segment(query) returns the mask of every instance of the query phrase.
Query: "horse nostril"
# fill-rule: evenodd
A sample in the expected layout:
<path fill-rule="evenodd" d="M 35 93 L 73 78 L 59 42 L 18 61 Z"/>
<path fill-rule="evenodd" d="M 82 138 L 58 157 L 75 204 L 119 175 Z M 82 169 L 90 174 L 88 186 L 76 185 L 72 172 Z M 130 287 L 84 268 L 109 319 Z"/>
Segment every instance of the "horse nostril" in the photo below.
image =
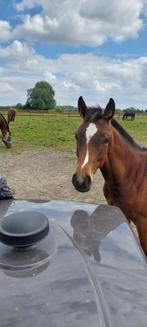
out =
<path fill-rule="evenodd" d="M 74 186 L 78 184 L 80 185 L 84 183 L 85 177 L 79 175 L 79 176 L 75 173 L 72 178 L 72 182 Z"/>
<path fill-rule="evenodd" d="M 86 183 L 87 185 L 91 185 L 91 177 L 90 176 L 86 176 Z"/>
<path fill-rule="evenodd" d="M 77 174 L 74 174 L 72 178 L 72 183 L 76 189 L 77 190 L 81 192 L 85 192 L 89 191 L 91 184 L 91 180 L 90 176 L 77 176 Z"/>

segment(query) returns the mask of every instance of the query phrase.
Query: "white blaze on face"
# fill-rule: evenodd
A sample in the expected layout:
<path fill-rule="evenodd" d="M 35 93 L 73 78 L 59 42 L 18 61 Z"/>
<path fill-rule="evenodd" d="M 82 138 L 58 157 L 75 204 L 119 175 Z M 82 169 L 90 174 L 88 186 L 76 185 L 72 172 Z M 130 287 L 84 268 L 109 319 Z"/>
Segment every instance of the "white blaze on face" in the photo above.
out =
<path fill-rule="evenodd" d="M 86 130 L 86 143 L 87 147 L 86 154 L 84 161 L 81 167 L 82 169 L 88 162 L 89 158 L 89 154 L 88 145 L 91 139 L 95 134 L 98 130 L 98 129 L 94 123 L 90 123 Z"/>

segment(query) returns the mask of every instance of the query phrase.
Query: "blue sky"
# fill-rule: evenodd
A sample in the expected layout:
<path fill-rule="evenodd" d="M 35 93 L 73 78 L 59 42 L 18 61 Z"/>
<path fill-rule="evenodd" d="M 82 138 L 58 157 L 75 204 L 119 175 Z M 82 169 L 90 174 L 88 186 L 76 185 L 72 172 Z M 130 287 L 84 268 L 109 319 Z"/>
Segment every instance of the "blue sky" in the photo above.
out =
<path fill-rule="evenodd" d="M 88 105 L 100 104 L 104 107 L 110 97 L 113 97 L 118 108 L 125 108 L 131 106 L 147 110 L 147 0 L 102 0 L 104 1 L 96 0 L 25 0 L 21 1 L 9 0 L 0 0 L 0 104 L 6 105 L 26 102 L 27 89 L 33 87 L 37 81 L 44 80 L 48 81 L 55 88 L 55 97 L 58 105 L 69 104 L 76 106 L 78 97 L 82 95 L 85 99 Z"/>

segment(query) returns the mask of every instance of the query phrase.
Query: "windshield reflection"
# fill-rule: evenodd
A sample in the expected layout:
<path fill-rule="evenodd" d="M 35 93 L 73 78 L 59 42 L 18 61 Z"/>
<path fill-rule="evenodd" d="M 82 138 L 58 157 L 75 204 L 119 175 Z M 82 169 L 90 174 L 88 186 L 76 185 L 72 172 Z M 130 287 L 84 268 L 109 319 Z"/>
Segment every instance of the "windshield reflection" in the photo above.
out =
<path fill-rule="evenodd" d="M 101 242 L 108 234 L 122 223 L 122 215 L 119 209 L 111 206 L 100 205 L 96 208 L 94 212 L 90 215 L 84 210 L 76 210 L 72 216 L 71 221 L 71 225 L 73 229 L 73 239 L 77 246 L 85 252 L 89 256 L 93 256 L 95 261 L 97 262 L 101 260 L 101 257 L 99 249 Z"/>

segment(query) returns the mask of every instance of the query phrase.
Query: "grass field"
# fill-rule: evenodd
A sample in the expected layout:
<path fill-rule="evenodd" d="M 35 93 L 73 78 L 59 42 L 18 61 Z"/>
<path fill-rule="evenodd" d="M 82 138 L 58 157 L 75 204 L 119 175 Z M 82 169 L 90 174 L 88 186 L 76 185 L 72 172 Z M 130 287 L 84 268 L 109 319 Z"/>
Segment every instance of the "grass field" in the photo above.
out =
<path fill-rule="evenodd" d="M 1 141 L 0 144 L 0 151 L 20 152 L 27 149 L 36 148 L 46 148 L 53 147 L 61 150 L 70 152 L 75 151 L 75 139 L 74 135 L 77 128 L 80 124 L 81 118 L 77 116 L 74 117 L 70 115 L 63 115 L 58 113 L 54 115 L 46 114 L 39 115 L 27 114 L 17 114 L 16 118 L 15 123 L 11 123 L 12 141 L 12 148 L 7 150 Z M 134 121 L 123 121 L 121 116 L 119 119 L 119 122 L 138 143 L 145 145 L 147 145 L 147 115 L 137 115 Z"/>

